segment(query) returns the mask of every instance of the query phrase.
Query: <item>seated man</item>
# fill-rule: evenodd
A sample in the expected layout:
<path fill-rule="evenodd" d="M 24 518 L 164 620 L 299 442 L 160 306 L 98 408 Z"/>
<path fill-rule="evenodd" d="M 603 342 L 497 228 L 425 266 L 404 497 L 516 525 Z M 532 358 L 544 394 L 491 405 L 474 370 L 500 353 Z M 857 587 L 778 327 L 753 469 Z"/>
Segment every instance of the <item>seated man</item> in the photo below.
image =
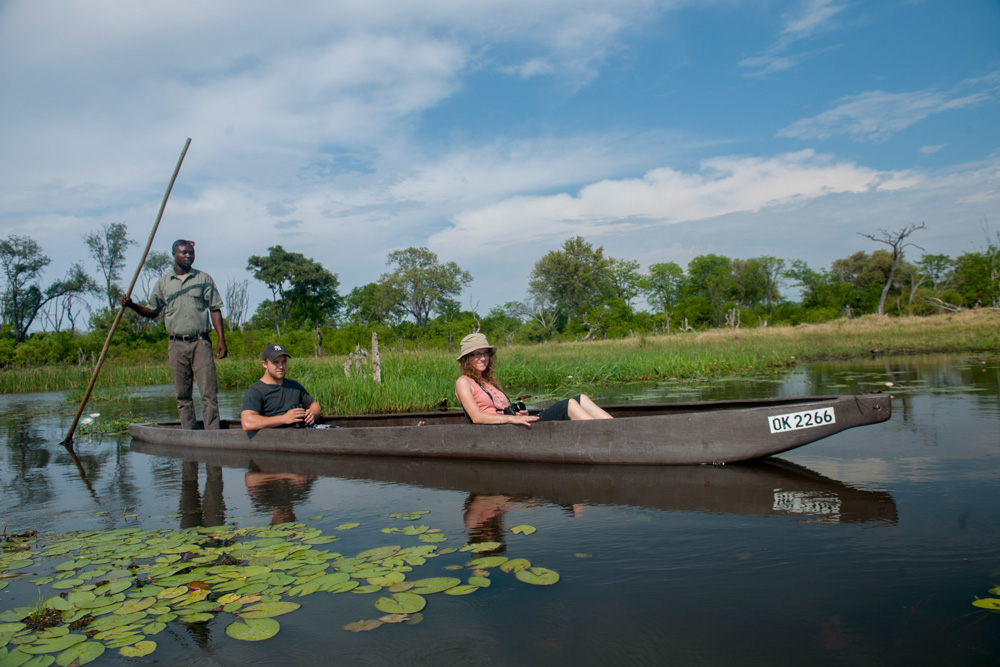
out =
<path fill-rule="evenodd" d="M 241 425 L 244 431 L 255 431 L 268 428 L 298 425 L 312 426 L 321 414 L 321 406 L 304 388 L 301 384 L 286 378 L 288 354 L 280 345 L 269 345 L 263 349 L 262 362 L 265 374 L 248 389 L 244 396 L 241 414 Z"/>

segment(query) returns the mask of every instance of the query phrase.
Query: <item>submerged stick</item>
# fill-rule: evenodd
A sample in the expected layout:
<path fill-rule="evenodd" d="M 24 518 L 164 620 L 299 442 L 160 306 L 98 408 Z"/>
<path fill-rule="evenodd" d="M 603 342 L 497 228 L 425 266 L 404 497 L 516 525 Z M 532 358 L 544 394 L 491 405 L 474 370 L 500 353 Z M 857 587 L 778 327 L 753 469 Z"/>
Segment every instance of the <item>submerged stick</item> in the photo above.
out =
<path fill-rule="evenodd" d="M 62 444 L 68 447 L 72 445 L 72 438 L 85 407 L 89 399 L 104 361 L 113 336 L 124 313 L 125 307 L 119 306 L 100 355 L 97 360 L 93 373 L 67 435 Z M 130 297 L 146 260 L 162 217 L 167 202 L 191 141 L 188 137 L 184 146 L 164 196 L 157 216 L 141 259 L 125 294 Z"/>

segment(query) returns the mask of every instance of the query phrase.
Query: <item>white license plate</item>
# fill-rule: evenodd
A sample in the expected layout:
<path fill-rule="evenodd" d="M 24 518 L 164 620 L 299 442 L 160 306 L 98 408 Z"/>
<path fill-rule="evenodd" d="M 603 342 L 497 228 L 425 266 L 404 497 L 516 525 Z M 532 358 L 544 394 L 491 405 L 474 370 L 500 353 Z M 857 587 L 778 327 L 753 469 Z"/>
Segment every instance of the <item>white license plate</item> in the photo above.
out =
<path fill-rule="evenodd" d="M 771 434 L 835 424 L 835 414 L 833 406 L 811 410 L 774 416 L 767 418 Z"/>

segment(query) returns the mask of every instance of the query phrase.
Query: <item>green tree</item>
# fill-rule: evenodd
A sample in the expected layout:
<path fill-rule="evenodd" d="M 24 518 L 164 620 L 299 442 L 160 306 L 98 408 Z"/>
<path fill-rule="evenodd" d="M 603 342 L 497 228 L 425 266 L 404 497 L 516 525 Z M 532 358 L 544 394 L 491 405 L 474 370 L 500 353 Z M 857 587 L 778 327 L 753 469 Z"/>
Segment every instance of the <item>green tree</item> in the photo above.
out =
<path fill-rule="evenodd" d="M 644 278 L 642 285 L 648 303 L 664 315 L 665 323 L 669 325 L 670 311 L 679 301 L 682 291 L 684 279 L 683 269 L 677 264 L 673 262 L 650 264 L 648 273 Z"/>
<path fill-rule="evenodd" d="M 108 303 L 109 311 L 115 311 L 118 298 L 122 293 L 122 289 L 117 283 L 125 266 L 126 259 L 125 255 L 129 247 L 138 244 L 133 240 L 129 239 L 127 233 L 127 227 L 125 223 L 110 223 L 102 226 L 99 231 L 85 235 L 84 239 L 90 254 L 96 261 L 100 272 L 104 279 L 104 290 Z"/>
<path fill-rule="evenodd" d="M 963 306 L 972 307 L 983 304 L 994 305 L 1000 297 L 998 286 L 1000 282 L 1000 263 L 998 263 L 996 249 L 992 253 L 988 251 L 967 252 L 960 255 L 955 259 L 954 270 L 954 277 L 955 287 L 961 296 Z"/>
<path fill-rule="evenodd" d="M 452 309 L 451 303 L 472 280 L 472 275 L 453 262 L 440 263 L 436 254 L 424 247 L 420 248 L 411 247 L 404 250 L 394 251 L 387 256 L 387 265 L 395 265 L 396 269 L 382 276 L 379 281 L 387 292 L 396 295 L 396 304 L 410 314 L 419 328 L 425 328 L 432 313 L 441 313 Z"/>
<path fill-rule="evenodd" d="M 530 276 L 529 293 L 539 303 L 557 305 L 565 316 L 567 327 L 572 323 L 574 315 L 602 303 L 613 290 L 610 275 L 612 260 L 604 256 L 602 247 L 595 249 L 580 236 L 566 240 L 561 250 L 549 252 L 537 262 Z"/>
<path fill-rule="evenodd" d="M 39 312 L 46 304 L 71 294 L 82 294 L 93 288 L 93 282 L 86 274 L 80 264 L 74 264 L 63 279 L 55 282 L 43 290 L 38 283 L 45 269 L 52 260 L 42 253 L 41 247 L 31 237 L 11 235 L 0 241 L 0 266 L 3 272 L 4 286 L 2 309 L 4 323 L 12 327 L 17 344 L 24 341 L 31 326 Z"/>
<path fill-rule="evenodd" d="M 876 234 L 860 234 L 871 240 L 891 246 L 892 259 L 889 270 L 885 278 L 878 303 L 877 310 L 878 315 L 884 315 L 884 309 L 887 297 L 892 286 L 896 272 L 903 259 L 905 247 L 920 247 L 906 240 L 911 234 L 918 230 L 925 229 L 925 224 L 909 224 L 895 231 L 881 230 Z"/>
<path fill-rule="evenodd" d="M 248 261 L 247 269 L 254 277 L 267 285 L 273 296 L 272 305 L 268 307 L 276 330 L 279 335 L 282 327 L 295 326 L 315 326 L 335 317 L 341 306 L 341 298 L 337 291 L 339 279 L 319 263 L 301 254 L 284 250 L 281 245 L 269 247 L 267 256 L 251 256 Z"/>
<path fill-rule="evenodd" d="M 711 306 L 713 322 L 714 326 L 721 326 L 724 320 L 726 307 L 736 296 L 736 282 L 733 275 L 732 260 L 728 257 L 712 254 L 694 257 L 687 267 L 687 279 L 685 283 L 686 296 L 702 296 L 708 299 Z"/>
<path fill-rule="evenodd" d="M 378 282 L 373 282 L 352 289 L 345 299 L 345 314 L 348 320 L 363 326 L 377 324 L 391 326 L 396 325 L 407 312 L 399 305 L 403 297 L 390 285 Z"/>

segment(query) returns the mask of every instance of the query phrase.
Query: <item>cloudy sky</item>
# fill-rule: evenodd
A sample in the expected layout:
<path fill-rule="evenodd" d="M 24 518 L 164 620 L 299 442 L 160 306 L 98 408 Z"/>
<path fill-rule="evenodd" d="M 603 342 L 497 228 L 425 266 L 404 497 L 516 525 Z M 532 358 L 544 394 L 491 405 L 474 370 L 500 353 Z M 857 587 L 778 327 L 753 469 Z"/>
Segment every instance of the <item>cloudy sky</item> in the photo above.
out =
<path fill-rule="evenodd" d="M 142 2 L 119 0 L 7 0 L 0 6 L 0 235 L 30 234 L 53 260 L 45 278 L 52 281 L 85 255 L 82 236 L 109 222 L 126 222 L 132 237 L 144 245 L 184 142 L 193 139 L 153 247 L 163 251 L 178 236 L 197 240 L 198 263 L 224 290 L 227 280 L 245 279 L 247 258 L 277 244 L 315 259 L 339 276 L 343 294 L 384 274 L 389 251 L 422 245 L 473 273 L 474 281 L 460 300 L 484 314 L 495 304 L 524 298 L 531 269 L 541 256 L 578 234 L 618 259 L 685 264 L 707 252 L 743 258 L 765 255 L 804 259 L 817 270 L 856 251 L 881 247 L 857 234 L 924 222 L 912 239 L 928 252 L 953 255 L 980 248 L 1000 230 L 1000 6 L 993 0 L 434 0 L 304 0 L 294 3 L 237 0 Z M 251 280 L 255 303 L 267 290 Z M 129 277 L 142 250 L 134 248 Z"/>

